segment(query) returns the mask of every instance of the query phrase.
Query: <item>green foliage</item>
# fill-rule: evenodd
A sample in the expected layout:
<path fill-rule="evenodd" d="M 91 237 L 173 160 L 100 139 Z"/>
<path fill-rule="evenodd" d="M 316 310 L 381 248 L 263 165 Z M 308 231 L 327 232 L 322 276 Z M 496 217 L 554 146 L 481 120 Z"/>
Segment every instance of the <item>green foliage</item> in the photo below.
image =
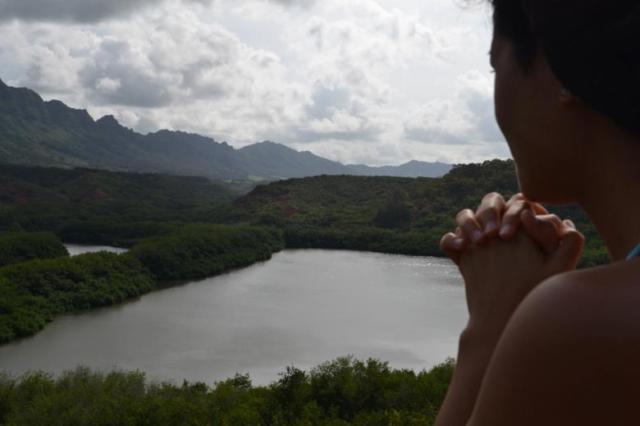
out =
<path fill-rule="evenodd" d="M 68 252 L 60 240 L 53 233 L 38 233 L 11 232 L 7 233 L 0 233 L 0 267 L 15 263 L 23 262 L 34 259 L 46 259 L 67 256 Z"/>
<path fill-rule="evenodd" d="M 130 247 L 149 238 L 166 235 L 180 228 L 184 224 L 177 222 L 157 222 L 153 221 L 143 222 L 122 222 L 115 219 L 98 219 L 96 220 L 71 222 L 59 228 L 58 233 L 61 239 L 69 243 L 107 245 L 121 247 Z"/>
<path fill-rule="evenodd" d="M 438 246 L 443 234 L 455 228 L 454 217 L 462 208 L 475 208 L 487 193 L 497 191 L 509 198 L 519 190 L 513 161 L 492 160 L 479 164 L 459 165 L 442 178 L 420 178 L 416 179 L 384 177 L 324 176 L 275 182 L 255 189 L 252 193 L 236 201 L 224 217 L 227 222 L 271 226 L 284 230 L 287 247 L 364 250 L 413 255 L 444 256 Z M 586 215 L 576 206 L 555 206 L 548 209 L 564 218 L 570 218 L 587 237 L 587 245 L 580 267 L 608 263 L 609 259 L 605 246 Z"/>
<path fill-rule="evenodd" d="M 498 191 L 508 198 L 519 190 L 513 161 L 494 160 L 483 163 L 456 166 L 443 178 L 409 178 L 342 176 L 326 176 L 280 181 L 258 187 L 249 194 L 232 202 L 229 192 L 205 179 L 169 176 L 124 174 L 84 169 L 64 170 L 7 166 L 0 166 L 0 211 L 0 229 L 48 230 L 54 232 L 67 242 L 105 244 L 129 247 L 152 237 L 168 235 L 188 223 L 225 223 L 231 225 L 267 226 L 284 232 L 287 247 L 298 248 L 310 247 L 377 251 L 401 254 L 443 256 L 438 245 L 441 236 L 455 227 L 454 216 L 460 209 L 477 206 L 487 192 Z M 564 218 L 571 218 L 587 237 L 587 245 L 580 266 L 585 267 L 608 262 L 609 258 L 606 248 L 584 212 L 575 206 L 560 206 L 549 209 Z"/>
<path fill-rule="evenodd" d="M 393 229 L 394 228 L 405 228 L 410 224 L 412 217 L 412 212 L 411 212 L 407 194 L 399 190 L 395 190 L 388 201 L 377 213 L 374 219 L 374 224 L 380 227 Z"/>
<path fill-rule="evenodd" d="M 47 260 L 35 260 L 0 268 L 0 343 L 35 333 L 45 326 L 56 315 L 74 311 L 115 304 L 151 291 L 155 285 L 149 274 L 137 260 L 130 256 L 102 252 L 93 254 Z"/>
<path fill-rule="evenodd" d="M 148 383 L 141 372 L 127 372 L 96 373 L 82 367 L 57 377 L 42 373 L 31 373 L 17 380 L 0 375 L 0 424 L 15 425 L 155 425 L 159 426 L 206 425 L 252 426 L 257 425 L 432 425 L 438 409 L 442 403 L 453 371 L 453 362 L 449 361 L 430 370 L 417 373 L 407 370 L 392 370 L 387 364 L 376 360 L 361 361 L 348 357 L 323 364 L 307 373 L 290 366 L 279 380 L 266 387 L 253 387 L 248 376 L 239 375 L 210 387 L 204 384 L 185 382 L 181 385 Z"/>
<path fill-rule="evenodd" d="M 81 242 L 93 236 L 110 241 L 121 239 L 130 244 L 139 238 L 152 235 L 131 229 L 145 223 L 192 222 L 214 216 L 219 208 L 232 200 L 232 194 L 223 187 L 204 178 L 198 178 L 151 174 L 119 173 L 87 169 L 76 169 L 72 170 L 0 165 L 0 230 L 21 229 L 36 231 L 46 230 L 54 232 L 71 242 Z M 82 236 L 82 231 L 87 231 L 87 236 Z"/>
<path fill-rule="evenodd" d="M 391 230 L 366 227 L 356 227 L 341 229 L 326 229 L 315 227 L 306 227 L 293 226 L 285 228 L 284 234 L 287 248 L 317 248 L 366 251 L 422 256 L 442 256 L 439 246 L 441 234 L 423 231 L 405 232 L 395 232 Z"/>
<path fill-rule="evenodd" d="M 271 229 L 251 227 L 234 227 L 215 225 L 188 225 L 168 235 L 147 240 L 134 247 L 130 253 L 150 270 L 157 280 L 163 282 L 204 278 L 270 258 L 272 253 L 283 249 L 283 241 L 280 233 Z"/>

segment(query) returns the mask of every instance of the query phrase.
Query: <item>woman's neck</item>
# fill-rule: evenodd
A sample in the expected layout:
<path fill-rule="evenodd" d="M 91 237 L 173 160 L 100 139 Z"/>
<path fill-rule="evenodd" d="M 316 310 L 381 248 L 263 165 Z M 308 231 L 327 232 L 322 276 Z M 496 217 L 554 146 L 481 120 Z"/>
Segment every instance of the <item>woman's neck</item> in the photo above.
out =
<path fill-rule="evenodd" d="M 605 242 L 613 261 L 624 260 L 627 256 L 640 241 L 640 141 L 625 141 L 615 145 L 608 140 L 608 149 L 597 156 L 592 157 L 592 175 L 583 180 L 590 186 L 585 188 L 578 202 L 589 216 Z"/>

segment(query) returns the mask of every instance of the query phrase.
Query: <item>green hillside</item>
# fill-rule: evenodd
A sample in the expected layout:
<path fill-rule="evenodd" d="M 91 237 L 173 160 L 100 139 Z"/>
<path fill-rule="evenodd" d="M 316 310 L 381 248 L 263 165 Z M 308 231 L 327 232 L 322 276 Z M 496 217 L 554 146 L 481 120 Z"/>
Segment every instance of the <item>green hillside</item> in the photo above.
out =
<path fill-rule="evenodd" d="M 171 224 L 175 222 L 194 222 L 211 215 L 217 208 L 230 202 L 234 195 L 230 190 L 205 178 L 172 176 L 166 175 L 121 173 L 87 169 L 64 170 L 60 169 L 0 165 L 0 231 L 7 230 L 52 231 L 58 233 L 67 242 L 103 243 L 129 245 L 139 238 L 160 234 L 173 229 Z"/>
<path fill-rule="evenodd" d="M 494 160 L 481 164 L 459 165 L 442 178 L 404 178 L 382 177 L 326 176 L 281 181 L 258 187 L 248 195 L 235 201 L 225 220 L 233 222 L 272 226 L 284 229 L 288 247 L 340 248 L 417 255 L 440 255 L 439 242 L 442 235 L 455 228 L 454 217 L 462 208 L 475 208 L 487 192 L 498 191 L 508 198 L 519 191 L 514 164 L 510 161 Z M 588 237 L 588 243 L 582 266 L 600 264 L 608 261 L 607 251 L 584 212 L 575 206 L 561 206 L 549 208 L 564 218 L 571 218 Z"/>
<path fill-rule="evenodd" d="M 416 178 L 337 176 L 322 176 L 281 181 L 259 186 L 245 196 L 239 197 L 223 187 L 206 179 L 149 174 L 126 174 L 85 169 L 67 170 L 0 165 L 0 230 L 52 231 L 68 242 L 100 243 L 129 246 L 142 239 L 172 232 L 179 223 L 212 223 L 267 226 L 282 230 L 288 247 L 352 249 L 404 254 L 441 256 L 439 241 L 442 235 L 454 228 L 454 216 L 460 210 L 468 207 L 475 208 L 486 193 L 497 191 L 508 197 L 518 191 L 513 161 L 495 160 L 483 163 L 457 166 L 443 178 Z M 550 209 L 562 217 L 573 219 L 589 239 L 582 266 L 606 263 L 609 259 L 606 249 L 585 214 L 575 206 L 563 206 Z"/>

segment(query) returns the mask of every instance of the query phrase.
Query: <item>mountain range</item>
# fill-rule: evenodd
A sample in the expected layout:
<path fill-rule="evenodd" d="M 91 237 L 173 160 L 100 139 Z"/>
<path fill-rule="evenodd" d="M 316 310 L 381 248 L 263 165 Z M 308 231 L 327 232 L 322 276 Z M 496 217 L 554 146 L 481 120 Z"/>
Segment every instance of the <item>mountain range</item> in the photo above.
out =
<path fill-rule="evenodd" d="M 0 163 L 67 168 L 84 167 L 117 171 L 162 173 L 166 174 L 196 176 L 227 180 L 273 180 L 321 175 L 397 176 L 404 177 L 438 177 L 444 175 L 453 167 L 449 164 L 412 161 L 399 166 L 373 167 L 362 165 L 346 165 L 317 156 L 310 152 L 299 152 L 284 145 L 268 141 L 237 149 L 224 142 L 220 143 L 209 137 L 184 132 L 164 130 L 144 135 L 122 126 L 113 116 L 107 116 L 95 121 L 86 110 L 74 109 L 57 100 L 45 101 L 31 89 L 10 87 L 0 80 Z"/>

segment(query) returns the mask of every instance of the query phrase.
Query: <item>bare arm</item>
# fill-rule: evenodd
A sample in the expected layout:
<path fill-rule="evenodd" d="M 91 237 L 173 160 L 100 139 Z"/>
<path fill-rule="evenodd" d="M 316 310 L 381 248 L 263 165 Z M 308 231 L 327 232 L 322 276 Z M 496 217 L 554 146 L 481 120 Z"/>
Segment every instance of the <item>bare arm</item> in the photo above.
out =
<path fill-rule="evenodd" d="M 491 240 L 482 246 L 474 246 L 462 254 L 459 260 L 459 266 L 464 278 L 470 317 L 469 323 L 461 337 L 457 364 L 447 396 L 436 421 L 437 426 L 454 426 L 467 424 L 476 403 L 476 399 L 495 348 L 507 323 L 516 309 L 532 289 L 549 277 L 574 268 L 584 243 L 583 237 L 575 231 L 566 234 L 556 252 L 546 255 L 534 241 L 521 231 L 511 241 Z"/>
<path fill-rule="evenodd" d="M 493 354 L 496 343 L 496 337 L 484 337 L 469 330 L 465 330 L 460 337 L 458 355 L 455 369 L 446 398 L 441 408 L 435 426 L 446 426 L 465 425 L 472 412 L 488 365 Z"/>

